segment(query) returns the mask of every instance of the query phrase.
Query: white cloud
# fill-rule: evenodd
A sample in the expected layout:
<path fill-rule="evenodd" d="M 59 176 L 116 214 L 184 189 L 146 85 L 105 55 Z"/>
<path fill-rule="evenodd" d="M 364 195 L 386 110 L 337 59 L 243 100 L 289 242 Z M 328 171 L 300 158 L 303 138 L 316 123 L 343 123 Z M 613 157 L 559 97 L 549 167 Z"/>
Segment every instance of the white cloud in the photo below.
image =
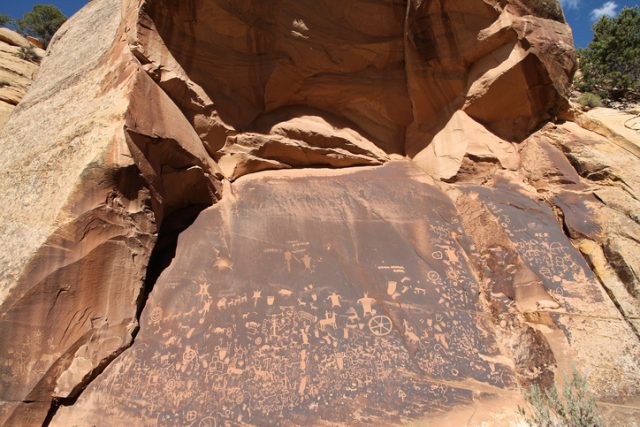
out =
<path fill-rule="evenodd" d="M 599 8 L 593 9 L 591 12 L 591 17 L 594 22 L 604 16 L 613 17 L 617 14 L 618 4 L 614 1 L 608 1 Z"/>
<path fill-rule="evenodd" d="M 566 9 L 577 9 L 579 5 L 581 0 L 560 0 L 561 5 Z"/>

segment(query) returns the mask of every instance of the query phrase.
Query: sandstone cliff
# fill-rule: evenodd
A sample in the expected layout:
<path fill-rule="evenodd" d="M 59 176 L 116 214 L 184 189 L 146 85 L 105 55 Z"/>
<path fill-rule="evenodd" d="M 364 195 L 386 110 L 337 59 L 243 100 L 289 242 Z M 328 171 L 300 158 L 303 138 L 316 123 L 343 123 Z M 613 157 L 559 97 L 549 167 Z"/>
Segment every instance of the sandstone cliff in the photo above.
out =
<path fill-rule="evenodd" d="M 3 128 L 13 110 L 23 97 L 34 79 L 38 69 L 38 63 L 23 59 L 20 55 L 21 48 L 34 47 L 34 52 L 39 61 L 44 55 L 43 49 L 36 49 L 29 40 L 6 28 L 0 28 L 0 130 Z"/>
<path fill-rule="evenodd" d="M 574 367 L 588 375 L 606 420 L 626 424 L 639 417 L 640 348 L 638 176 L 637 141 L 614 137 L 589 117 L 570 116 L 566 96 L 576 62 L 570 33 L 557 3 L 513 0 L 455 1 L 282 0 L 278 5 L 252 0 L 94 0 L 62 27 L 50 46 L 37 78 L 0 136 L 5 155 L 0 160 L 0 226 L 6 238 L 0 256 L 0 422 L 9 425 L 305 425 L 510 423 L 529 383 L 550 385 Z"/>

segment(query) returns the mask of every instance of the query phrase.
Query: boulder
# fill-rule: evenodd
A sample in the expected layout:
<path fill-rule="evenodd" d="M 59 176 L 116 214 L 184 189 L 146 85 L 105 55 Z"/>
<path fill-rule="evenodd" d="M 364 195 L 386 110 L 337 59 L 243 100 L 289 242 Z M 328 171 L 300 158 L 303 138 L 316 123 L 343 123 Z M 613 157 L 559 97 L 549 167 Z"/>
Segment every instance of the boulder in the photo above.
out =
<path fill-rule="evenodd" d="M 0 425 L 191 425 L 516 424 L 523 391 L 531 385 L 551 386 L 574 368 L 590 374 L 590 386 L 607 420 L 617 425 L 638 418 L 640 340 L 637 243 L 638 157 L 620 144 L 566 121 L 567 93 L 576 63 L 571 34 L 556 0 L 392 1 L 281 0 L 277 6 L 254 0 L 93 0 L 59 29 L 42 62 L 36 81 L 18 104 L 0 137 L 5 155 L 0 159 L 0 229 L 6 237 L 0 254 Z"/>
<path fill-rule="evenodd" d="M 11 155 L 0 160 L 2 200 L 6 207 L 0 215 L 0 229 L 14 238 L 0 252 L 1 277 L 0 286 L 0 358 L 4 361 L 0 377 L 0 423 L 8 425 L 42 423 L 54 403 L 75 398 L 85 384 L 131 343 L 138 327 L 137 314 L 146 291 L 145 282 L 169 255 L 160 249 L 182 221 L 188 223 L 198 212 L 197 206 L 208 206 L 221 194 L 217 168 L 192 127 L 137 62 L 122 35 L 133 14 L 118 0 L 96 0 L 67 22 L 56 35 L 41 68 L 38 79 L 15 110 L 0 139 L 2 145 Z M 161 227 L 165 217 L 174 217 L 172 224 Z M 32 132 L 35 125 L 47 131 Z"/>

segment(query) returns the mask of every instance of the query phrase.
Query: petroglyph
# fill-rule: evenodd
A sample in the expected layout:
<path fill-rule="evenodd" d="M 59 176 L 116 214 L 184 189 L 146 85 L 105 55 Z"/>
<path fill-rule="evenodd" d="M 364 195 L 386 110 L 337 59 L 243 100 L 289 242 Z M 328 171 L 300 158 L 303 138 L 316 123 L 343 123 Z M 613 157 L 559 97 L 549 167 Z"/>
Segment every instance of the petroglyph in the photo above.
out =
<path fill-rule="evenodd" d="M 330 200 L 346 182 L 362 190 L 364 200 L 371 200 L 369 209 L 354 208 L 354 221 L 344 222 L 343 201 L 337 206 L 322 204 L 322 212 L 309 200 L 309 179 L 288 179 L 287 190 L 262 182 L 246 180 L 251 197 L 237 197 L 233 225 L 227 224 L 218 207 L 206 210 L 180 239 L 189 244 L 188 252 L 179 246 L 174 261 L 158 282 L 142 317 L 143 327 L 134 346 L 115 361 L 88 390 L 88 395 L 96 394 L 101 418 L 119 421 L 127 414 L 139 414 L 161 425 L 184 423 L 187 418 L 195 425 L 255 424 L 272 425 L 286 419 L 314 425 L 314 419 L 336 424 L 352 418 L 355 405 L 369 421 L 416 419 L 432 412 L 470 401 L 474 388 L 466 384 L 480 384 L 517 393 L 513 369 L 497 362 L 502 356 L 478 299 L 479 286 L 466 260 L 479 254 L 462 238 L 464 234 L 454 206 L 435 186 L 408 179 L 411 184 L 379 196 L 381 181 L 367 179 L 365 173 L 313 180 L 314 201 Z M 496 203 L 491 209 L 509 226 L 523 258 L 540 264 L 539 270 L 550 272 L 544 286 L 553 287 L 554 277 L 571 278 L 581 273 L 573 252 L 530 218 L 506 220 L 506 208 Z M 206 248 L 223 247 L 233 234 L 233 250 L 228 254 L 234 269 L 220 269 L 215 266 L 215 252 Z M 280 211 L 282 205 L 295 206 L 300 215 L 284 217 Z M 416 208 L 412 213 L 396 209 L 412 197 Z M 204 281 L 193 282 L 192 276 L 204 273 Z"/>

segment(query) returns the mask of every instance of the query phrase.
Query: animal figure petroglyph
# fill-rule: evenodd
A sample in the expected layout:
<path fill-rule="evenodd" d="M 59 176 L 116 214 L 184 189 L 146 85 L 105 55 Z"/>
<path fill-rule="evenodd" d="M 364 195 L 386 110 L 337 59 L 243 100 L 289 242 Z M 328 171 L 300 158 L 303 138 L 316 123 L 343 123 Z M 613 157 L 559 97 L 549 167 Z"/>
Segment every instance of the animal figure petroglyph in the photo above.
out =
<path fill-rule="evenodd" d="M 327 326 L 330 326 L 334 328 L 332 329 L 337 329 L 336 318 L 336 314 L 332 311 L 330 316 L 328 312 L 325 312 L 325 319 L 321 319 L 319 322 L 320 328 L 320 330 L 324 331 Z"/>
<path fill-rule="evenodd" d="M 273 381 L 273 375 L 272 373 L 268 371 L 260 370 L 254 368 L 253 372 L 256 379 L 264 380 L 269 381 Z"/>
<path fill-rule="evenodd" d="M 412 327 L 410 327 L 406 319 L 403 320 L 403 325 L 405 330 L 404 335 L 406 336 L 410 343 L 415 344 L 419 342 L 420 340 L 418 336 L 414 332 Z"/>

